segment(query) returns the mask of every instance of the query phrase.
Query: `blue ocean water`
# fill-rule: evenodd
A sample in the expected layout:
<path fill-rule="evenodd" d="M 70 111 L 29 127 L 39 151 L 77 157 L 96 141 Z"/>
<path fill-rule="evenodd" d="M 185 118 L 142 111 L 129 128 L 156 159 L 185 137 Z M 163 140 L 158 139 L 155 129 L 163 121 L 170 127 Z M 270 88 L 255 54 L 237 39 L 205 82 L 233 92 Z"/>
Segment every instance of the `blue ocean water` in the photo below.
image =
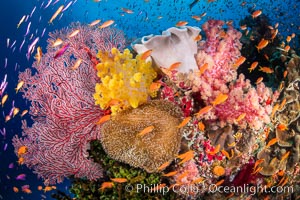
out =
<path fill-rule="evenodd" d="M 21 121 L 19 116 L 5 123 L 5 116 L 9 113 L 13 103 L 22 110 L 29 109 L 29 102 L 23 99 L 21 93 L 16 93 L 14 89 L 18 82 L 18 72 L 30 67 L 34 60 L 32 55 L 28 61 L 26 58 L 27 49 L 31 42 L 37 37 L 39 37 L 38 45 L 45 49 L 49 32 L 69 26 L 73 22 L 79 22 L 84 24 L 88 24 L 97 19 L 101 19 L 102 22 L 112 19 L 115 21 L 114 26 L 119 29 L 123 30 L 127 38 L 131 41 L 149 34 L 158 34 L 170 27 L 174 26 L 179 21 L 187 21 L 188 25 L 201 27 L 202 24 L 209 19 L 218 19 L 226 21 L 233 20 L 233 26 L 237 28 L 241 25 L 240 20 L 248 16 L 255 10 L 262 10 L 263 14 L 268 17 L 272 26 L 279 22 L 279 36 L 283 38 L 295 32 L 296 36 L 290 45 L 299 52 L 300 14 L 300 0 L 244 1 L 237 1 L 219 0 L 211 1 L 203 0 L 195 1 L 195 5 L 191 7 L 192 0 L 141 0 L 137 1 L 123 0 L 116 1 L 110 0 L 102 0 L 98 1 L 88 0 L 33 0 L 29 1 L 13 0 L 0 2 L 0 23 L 1 27 L 0 32 L 0 84 L 6 74 L 8 85 L 4 94 L 8 94 L 9 98 L 3 107 L 0 105 L 0 130 L 6 129 L 6 136 L 0 135 L 0 199 L 10 200 L 17 199 L 51 199 L 50 192 L 45 193 L 37 190 L 37 185 L 42 185 L 42 181 L 26 167 L 17 165 L 17 158 L 10 140 L 15 134 L 22 135 Z M 52 25 L 48 23 L 54 12 L 62 5 L 66 6 L 71 2 L 70 7 L 55 19 Z M 26 194 L 21 192 L 15 193 L 12 188 L 15 186 L 19 188 L 23 185 L 30 185 L 33 194 Z M 68 179 L 64 183 L 57 186 L 61 191 L 67 192 L 69 184 Z M 29 15 L 27 21 L 24 21 L 19 28 L 16 27 L 23 15 Z M 15 180 L 16 176 L 23 173 L 27 175 L 26 180 Z M 202 20 L 196 21 L 191 17 L 195 15 L 203 15 Z M 129 9 L 134 12 L 131 14 L 125 12 L 123 8 Z M 23 119 L 30 121 L 30 116 L 27 114 Z M 10 163 L 15 163 L 12 169 L 8 168 Z M 23 48 L 19 50 L 20 46 L 24 40 Z M 40 36 L 45 29 L 44 37 Z M 26 35 L 27 28 L 30 32 Z"/>

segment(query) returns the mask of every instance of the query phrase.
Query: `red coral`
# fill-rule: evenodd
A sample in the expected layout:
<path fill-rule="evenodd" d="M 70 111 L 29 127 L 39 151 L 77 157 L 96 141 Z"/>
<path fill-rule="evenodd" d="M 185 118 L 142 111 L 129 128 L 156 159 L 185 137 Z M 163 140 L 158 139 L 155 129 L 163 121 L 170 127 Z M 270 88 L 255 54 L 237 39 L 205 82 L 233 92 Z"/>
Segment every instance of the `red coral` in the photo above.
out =
<path fill-rule="evenodd" d="M 24 162 L 29 168 L 33 168 L 36 173 L 45 180 L 45 184 L 55 184 L 55 182 L 62 182 L 64 177 L 73 175 L 76 177 L 85 177 L 91 180 L 97 179 L 102 176 L 102 170 L 100 165 L 88 159 L 87 149 L 91 140 L 99 139 L 100 135 L 100 126 L 95 124 L 105 112 L 95 105 L 93 97 L 95 85 L 99 81 L 96 75 L 90 56 L 86 51 L 86 48 L 90 49 L 90 53 L 95 54 L 97 50 L 105 50 L 115 47 L 124 47 L 125 40 L 122 32 L 112 29 L 101 30 L 87 26 L 75 25 L 73 29 L 53 33 L 48 41 L 48 52 L 42 58 L 40 63 L 35 62 L 33 66 L 35 74 L 29 69 L 19 75 L 19 79 L 25 82 L 22 92 L 24 92 L 23 97 L 31 102 L 30 113 L 34 122 L 32 126 L 28 127 L 26 122 L 23 120 L 23 138 L 14 137 L 13 142 L 16 154 L 20 146 L 27 146 L 28 150 L 26 154 L 22 155 Z M 54 60 L 54 56 L 59 47 L 55 48 L 51 47 L 53 41 L 59 38 L 63 39 L 64 43 L 71 44 L 62 56 Z M 78 58 L 83 60 L 79 68 L 75 70 L 71 69 Z M 81 30 L 77 35 L 71 38 L 67 37 L 75 29 Z"/>

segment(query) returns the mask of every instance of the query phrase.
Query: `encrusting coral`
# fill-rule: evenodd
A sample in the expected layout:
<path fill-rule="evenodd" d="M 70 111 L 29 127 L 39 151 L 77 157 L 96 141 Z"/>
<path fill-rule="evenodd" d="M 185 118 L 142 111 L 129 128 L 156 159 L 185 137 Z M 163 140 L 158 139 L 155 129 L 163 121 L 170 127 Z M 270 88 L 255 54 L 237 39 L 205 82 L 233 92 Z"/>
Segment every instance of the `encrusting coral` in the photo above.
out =
<path fill-rule="evenodd" d="M 128 164 L 134 167 L 139 167 L 145 169 L 148 173 L 157 172 L 161 165 L 174 159 L 175 154 L 179 151 L 183 128 L 176 127 L 180 124 L 182 115 L 180 108 L 176 106 L 172 103 L 164 100 L 153 100 L 134 109 L 128 109 L 118 113 L 109 121 L 103 124 L 101 132 L 101 141 L 104 149 L 109 156 L 114 159 Z M 150 126 L 154 126 L 154 129 L 144 135 L 139 134 Z"/>
<path fill-rule="evenodd" d="M 94 97 L 96 105 L 100 105 L 101 108 L 104 109 L 109 106 L 110 106 L 113 114 L 121 110 L 131 107 L 135 108 L 139 105 L 146 102 L 149 95 L 152 94 L 149 90 L 149 88 L 152 82 L 156 77 L 156 73 L 152 67 L 150 62 L 146 62 L 142 59 L 140 54 L 135 59 L 128 49 L 125 49 L 123 53 L 120 53 L 116 48 L 112 48 L 111 53 L 105 52 L 99 52 L 97 56 L 102 61 L 96 66 L 97 72 L 97 76 L 100 78 L 101 82 L 96 84 Z M 119 102 L 112 104 L 111 102 L 114 100 Z"/>

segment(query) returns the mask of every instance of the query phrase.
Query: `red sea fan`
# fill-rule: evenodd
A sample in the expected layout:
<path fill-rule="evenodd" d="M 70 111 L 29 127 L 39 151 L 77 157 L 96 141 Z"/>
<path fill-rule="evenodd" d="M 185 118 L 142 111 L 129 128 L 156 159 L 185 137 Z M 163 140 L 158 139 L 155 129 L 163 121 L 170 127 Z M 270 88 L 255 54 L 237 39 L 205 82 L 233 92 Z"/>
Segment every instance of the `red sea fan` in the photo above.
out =
<path fill-rule="evenodd" d="M 24 162 L 29 168 L 33 168 L 36 173 L 45 180 L 46 185 L 62 182 L 64 177 L 73 175 L 76 177 L 85 177 L 91 180 L 94 180 L 102 176 L 102 170 L 101 166 L 89 159 L 87 150 L 89 145 L 89 141 L 100 138 L 100 126 L 95 124 L 106 113 L 94 104 L 93 94 L 96 82 L 99 82 L 94 67 L 97 61 L 95 53 L 99 50 L 108 50 L 114 47 L 123 48 L 125 44 L 125 39 L 123 33 L 115 29 L 106 28 L 101 30 L 91 27 L 75 24 L 70 30 L 66 29 L 50 34 L 50 38 L 48 41 L 47 53 L 43 55 L 41 61 L 33 64 L 33 70 L 27 69 L 19 75 L 19 79 L 25 82 L 22 92 L 24 92 L 23 97 L 31 102 L 30 113 L 34 122 L 32 126 L 28 127 L 26 121 L 23 121 L 23 139 L 16 136 L 13 139 L 16 155 L 20 146 L 27 146 L 27 152 L 23 155 L 17 156 L 24 158 Z M 61 56 L 54 59 L 55 54 L 61 47 L 52 48 L 52 44 L 58 38 L 62 39 L 69 46 Z M 77 69 L 71 69 L 78 58 L 83 60 Z M 67 37 L 75 30 L 80 30 L 76 36 L 72 37 Z"/>

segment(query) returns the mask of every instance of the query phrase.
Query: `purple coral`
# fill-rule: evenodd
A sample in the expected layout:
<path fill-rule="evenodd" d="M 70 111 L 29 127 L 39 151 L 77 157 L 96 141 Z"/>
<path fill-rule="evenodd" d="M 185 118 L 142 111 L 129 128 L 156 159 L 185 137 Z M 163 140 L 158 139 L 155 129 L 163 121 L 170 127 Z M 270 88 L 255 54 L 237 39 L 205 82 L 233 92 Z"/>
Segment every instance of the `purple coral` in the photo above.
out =
<path fill-rule="evenodd" d="M 32 126 L 28 127 L 26 121 L 23 121 L 23 134 L 24 138 L 14 137 L 13 142 L 16 154 L 21 146 L 26 146 L 28 150 L 24 155 L 20 155 L 24 158 L 24 164 L 33 169 L 38 176 L 44 179 L 46 185 L 62 182 L 64 177 L 73 175 L 76 177 L 85 177 L 91 180 L 94 180 L 102 176 L 102 171 L 101 166 L 88 158 L 89 141 L 100 138 L 100 126 L 95 123 L 106 113 L 95 105 L 93 97 L 94 89 L 95 85 L 98 80 L 94 66 L 97 61 L 95 55 L 98 50 L 107 50 L 113 47 L 124 48 L 125 39 L 122 32 L 115 29 L 109 29 L 101 30 L 91 27 L 76 24 L 73 28 L 56 32 L 50 35 L 48 42 L 47 53 L 44 54 L 40 62 L 35 62 L 33 65 L 34 70 L 27 69 L 19 75 L 19 79 L 25 82 L 22 92 L 24 92 L 23 97 L 31 101 L 30 113 L 34 122 Z M 60 47 L 53 48 L 52 44 L 57 38 L 61 38 L 65 44 L 69 44 L 69 48 L 59 57 L 54 60 L 54 56 Z M 77 59 L 82 59 L 80 66 L 75 70 L 71 69 Z M 81 31 L 74 37 L 66 37 L 76 29 Z"/>

